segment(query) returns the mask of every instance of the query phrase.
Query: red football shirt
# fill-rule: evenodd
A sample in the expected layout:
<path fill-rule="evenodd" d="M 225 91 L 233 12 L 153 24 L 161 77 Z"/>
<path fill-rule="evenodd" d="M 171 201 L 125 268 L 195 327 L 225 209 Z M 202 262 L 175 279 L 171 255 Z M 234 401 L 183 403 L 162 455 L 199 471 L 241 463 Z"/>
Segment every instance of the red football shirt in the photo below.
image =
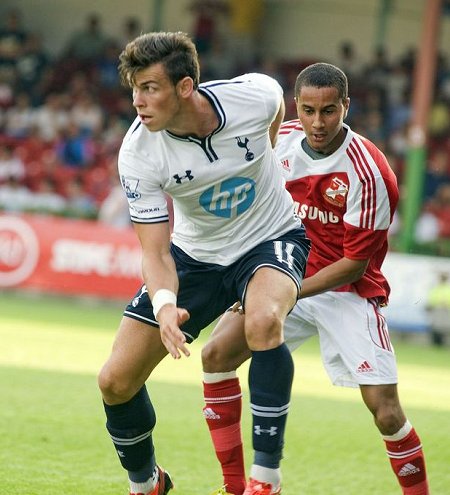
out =
<path fill-rule="evenodd" d="M 383 153 L 370 141 L 355 133 L 346 124 L 347 134 L 341 147 L 330 155 L 319 159 L 314 159 L 305 152 L 301 144 L 305 134 L 299 121 L 293 120 L 283 124 L 280 130 L 276 151 L 285 169 L 287 182 L 286 187 L 293 197 L 297 213 L 303 221 L 312 244 L 308 262 L 306 276 L 311 276 L 324 267 L 344 257 L 355 260 L 370 260 L 364 276 L 357 282 L 340 287 L 337 291 L 353 291 L 366 298 L 378 297 L 381 303 L 387 303 L 390 290 L 389 284 L 380 270 L 388 248 L 387 235 L 398 200 L 399 193 L 396 178 Z"/>

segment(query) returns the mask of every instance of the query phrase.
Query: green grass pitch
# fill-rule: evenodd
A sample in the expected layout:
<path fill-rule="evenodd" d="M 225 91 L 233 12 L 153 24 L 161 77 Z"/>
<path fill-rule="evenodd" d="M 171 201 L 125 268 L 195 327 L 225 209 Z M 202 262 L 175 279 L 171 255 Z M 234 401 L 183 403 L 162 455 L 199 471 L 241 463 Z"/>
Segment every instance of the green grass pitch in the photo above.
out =
<path fill-rule="evenodd" d="M 70 299 L 32 297 L 2 292 L 0 300 L 0 495 L 127 495 L 127 483 L 104 427 L 105 420 L 95 374 L 109 353 L 122 309 L 120 304 L 101 305 Z M 359 391 L 332 387 L 322 368 L 317 343 L 314 339 L 295 353 L 296 373 L 286 436 L 285 456 L 282 466 L 284 478 L 283 495 L 399 495 L 400 491 L 388 464 L 383 444 L 368 412 L 360 401 Z M 200 348 L 208 332 L 191 346 L 192 356 L 177 362 L 167 357 L 148 385 L 157 411 L 158 423 L 154 433 L 158 461 L 172 473 L 176 486 L 175 495 L 207 495 L 220 486 L 221 477 L 201 411 L 203 405 L 201 385 Z M 400 393 L 407 415 L 420 434 L 426 453 L 432 495 L 450 495 L 450 349 L 429 347 L 396 340 L 395 344 L 399 363 Z M 247 465 L 251 464 L 250 423 L 246 385 L 247 367 L 242 367 L 240 374 L 245 393 L 243 431 L 246 444 Z"/>

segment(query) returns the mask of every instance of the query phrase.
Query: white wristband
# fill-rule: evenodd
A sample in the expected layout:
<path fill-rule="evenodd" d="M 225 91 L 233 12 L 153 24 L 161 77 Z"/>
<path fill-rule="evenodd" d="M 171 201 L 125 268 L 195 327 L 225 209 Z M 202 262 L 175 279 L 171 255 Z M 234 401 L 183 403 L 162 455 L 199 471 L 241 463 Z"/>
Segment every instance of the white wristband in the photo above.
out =
<path fill-rule="evenodd" d="M 177 301 L 177 297 L 175 293 L 170 290 L 166 289 L 158 289 L 155 293 L 152 299 L 153 312 L 156 319 L 160 310 L 164 305 L 169 304 L 174 304 L 176 307 Z"/>

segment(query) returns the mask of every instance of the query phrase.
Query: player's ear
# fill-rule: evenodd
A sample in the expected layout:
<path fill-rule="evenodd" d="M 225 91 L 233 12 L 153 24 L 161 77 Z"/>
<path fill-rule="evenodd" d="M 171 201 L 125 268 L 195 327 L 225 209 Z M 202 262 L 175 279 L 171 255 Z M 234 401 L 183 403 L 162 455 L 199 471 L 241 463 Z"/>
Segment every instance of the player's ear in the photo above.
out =
<path fill-rule="evenodd" d="M 350 104 L 350 99 L 348 96 L 344 101 L 344 110 L 345 108 L 344 118 L 347 117 L 348 112 Z"/>
<path fill-rule="evenodd" d="M 186 76 L 178 82 L 176 88 L 178 96 L 185 98 L 189 97 L 192 93 L 194 89 L 194 86 L 193 81 L 191 77 Z"/>

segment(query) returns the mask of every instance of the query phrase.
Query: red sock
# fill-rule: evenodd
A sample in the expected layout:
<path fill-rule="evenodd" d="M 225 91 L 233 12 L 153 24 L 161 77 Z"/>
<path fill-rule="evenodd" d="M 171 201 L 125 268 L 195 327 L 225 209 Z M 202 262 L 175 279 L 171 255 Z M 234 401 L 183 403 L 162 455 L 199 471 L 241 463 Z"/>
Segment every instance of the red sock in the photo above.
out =
<path fill-rule="evenodd" d="M 214 383 L 204 383 L 204 396 L 206 405 L 203 410 L 204 415 L 209 428 L 216 454 L 221 466 L 227 493 L 235 495 L 242 495 L 245 489 L 246 482 L 240 421 L 242 406 L 242 396 L 238 378 L 233 378 Z"/>
<path fill-rule="evenodd" d="M 424 456 L 420 440 L 413 427 L 403 439 L 395 441 L 385 441 L 387 449 L 387 454 L 390 459 L 391 466 L 398 479 L 403 491 L 403 495 L 429 495 L 429 491 L 425 466 Z"/>

